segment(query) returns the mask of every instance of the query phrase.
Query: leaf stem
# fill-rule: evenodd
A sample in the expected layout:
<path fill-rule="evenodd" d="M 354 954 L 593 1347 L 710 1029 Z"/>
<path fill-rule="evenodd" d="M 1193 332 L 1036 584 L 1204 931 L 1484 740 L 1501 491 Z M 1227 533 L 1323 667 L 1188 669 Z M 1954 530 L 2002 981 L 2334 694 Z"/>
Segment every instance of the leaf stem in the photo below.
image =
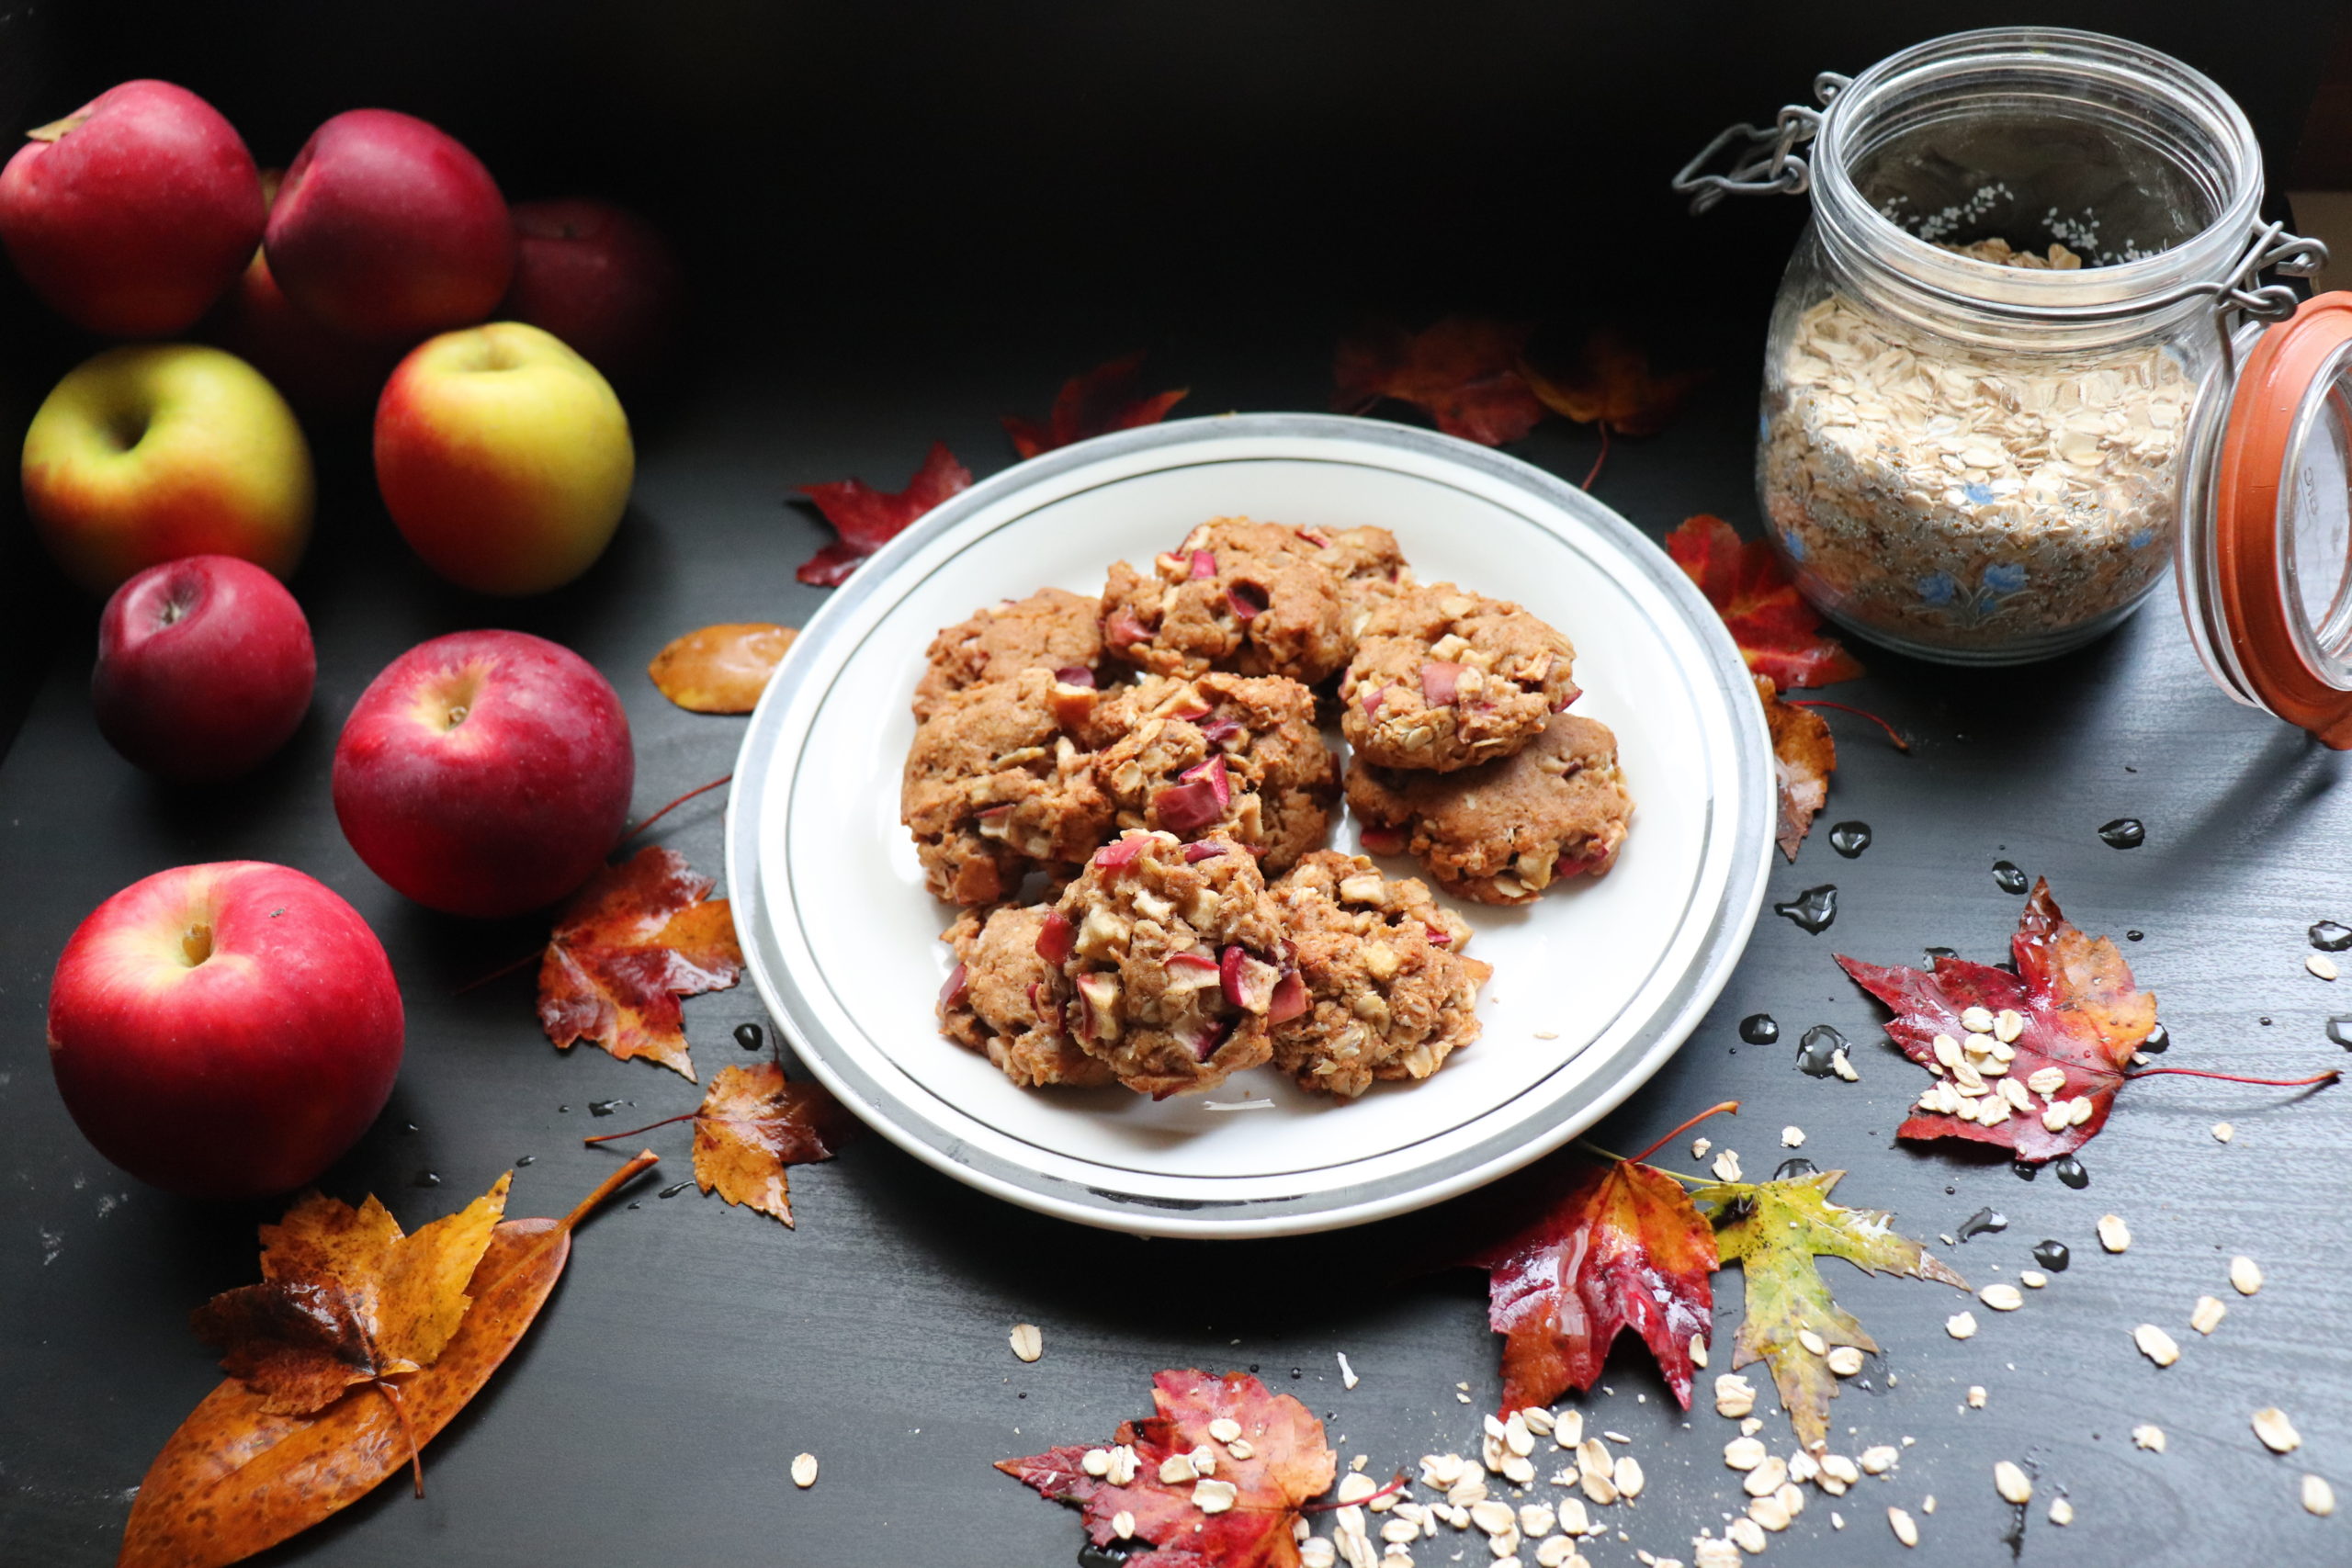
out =
<path fill-rule="evenodd" d="M 457 988 L 451 995 L 456 996 L 463 995 L 484 985 L 511 974 L 544 957 L 544 948 L 526 954 Z"/>
<path fill-rule="evenodd" d="M 1600 448 L 1592 465 L 1579 488 L 1589 493 L 1601 472 L 1611 451 L 1611 425 L 1606 420 L 1597 423 L 1600 442 Z"/>
<path fill-rule="evenodd" d="M 1867 710 L 1830 699 L 1810 698 L 1805 699 L 1783 698 L 1784 702 L 1792 706 L 1831 708 L 1869 720 L 1883 730 L 1895 749 L 1907 754 L 1911 749 L 1910 743 L 1887 720 Z"/>
<path fill-rule="evenodd" d="M 594 1146 L 607 1142 L 628 1138 L 679 1122 L 690 1120 L 700 1113 L 696 1111 L 681 1113 L 641 1127 L 602 1135 L 583 1137 L 583 1145 Z"/>
<path fill-rule="evenodd" d="M 1737 1114 L 1740 1102 L 1735 1100 L 1720 1102 L 1689 1118 L 1661 1136 L 1634 1158 L 1634 1163 L 1643 1163 L 1658 1148 L 1692 1126 L 1718 1113 Z"/>
<path fill-rule="evenodd" d="M 2283 1079 L 2231 1075 L 2192 1068 L 2166 1066 L 2140 1069 L 2120 1075 L 2126 1079 L 2135 1079 L 2152 1076 L 2174 1075 L 2261 1087 L 2308 1087 L 2330 1083 L 2341 1077 L 2340 1070 L 2333 1069 L 2303 1078 Z"/>
<path fill-rule="evenodd" d="M 731 780 L 731 773 L 719 778 L 680 795 L 652 814 L 624 835 L 621 841 L 625 843 L 643 833 L 662 817 L 691 799 L 729 784 Z"/>
<path fill-rule="evenodd" d="M 1717 1179 L 1686 1173 L 1650 1164 L 1648 1168 L 1675 1179 L 1702 1185 L 1712 1184 Z M 1619 1163 L 1634 1163 L 1588 1140 L 1577 1139 L 1579 1146 L 1603 1158 Z"/>
<path fill-rule="evenodd" d="M 413 1426 L 402 1397 L 396 1386 L 382 1379 L 377 1379 L 372 1385 L 390 1402 L 410 1449 L 415 1496 L 421 1500 L 425 1495 L 422 1472 L 420 1447 Z"/>
<path fill-rule="evenodd" d="M 595 1209 L 638 1175 L 659 1162 L 659 1156 L 650 1150 L 643 1150 L 611 1173 L 555 1227 L 560 1233 L 570 1233 Z"/>

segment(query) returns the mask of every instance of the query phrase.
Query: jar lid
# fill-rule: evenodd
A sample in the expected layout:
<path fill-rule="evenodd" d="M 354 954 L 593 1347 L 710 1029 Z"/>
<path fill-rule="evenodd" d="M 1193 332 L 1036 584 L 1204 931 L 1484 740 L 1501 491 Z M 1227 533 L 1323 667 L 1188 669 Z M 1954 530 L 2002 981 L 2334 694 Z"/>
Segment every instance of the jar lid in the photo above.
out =
<path fill-rule="evenodd" d="M 2291 318 L 2266 328 L 2254 342 L 2235 382 L 2210 492 L 2210 523 L 2199 562 L 2183 561 L 2182 589 L 2205 600 L 2189 614 L 2209 666 L 2224 685 L 2335 749 L 2352 749 L 2352 293 L 2335 290 L 2305 300 Z M 2192 501 L 2184 546 L 2203 532 Z"/>

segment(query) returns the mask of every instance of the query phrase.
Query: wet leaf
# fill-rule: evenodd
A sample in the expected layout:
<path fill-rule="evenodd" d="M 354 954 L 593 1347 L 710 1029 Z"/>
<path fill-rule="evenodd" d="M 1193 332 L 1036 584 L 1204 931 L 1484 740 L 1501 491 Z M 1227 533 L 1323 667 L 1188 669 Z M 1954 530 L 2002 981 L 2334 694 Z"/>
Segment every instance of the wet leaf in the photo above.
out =
<path fill-rule="evenodd" d="M 1575 423 L 1604 425 L 1618 434 L 1643 437 L 1663 429 L 1690 394 L 1712 373 L 1703 369 L 1662 376 L 1653 372 L 1646 353 L 1616 328 L 1604 327 L 1591 333 L 1577 361 L 1547 369 L 1523 363 L 1521 371 L 1543 404 Z"/>
<path fill-rule="evenodd" d="M 601 871 L 573 897 L 558 918 L 539 969 L 538 1014 L 548 1039 L 561 1049 L 586 1038 L 623 1061 L 642 1056 L 695 1079 L 683 1027 L 681 998 L 731 987 L 740 979 L 743 963 L 727 900 L 707 897 L 715 883 L 693 871 L 683 855 L 666 848 L 648 847 L 622 864 Z"/>
<path fill-rule="evenodd" d="M 822 1084 L 786 1078 L 780 1066 L 772 1062 L 721 1069 L 694 1116 L 694 1169 L 701 1191 L 718 1191 L 729 1203 L 751 1207 L 792 1227 L 786 1166 L 830 1159 L 855 1131 L 854 1120 Z"/>
<path fill-rule="evenodd" d="M 358 1210 L 314 1190 L 304 1195 L 278 1224 L 261 1226 L 263 1282 L 222 1292 L 192 1315 L 198 1337 L 222 1351 L 221 1367 L 260 1397 L 262 1408 L 273 1414 L 307 1416 L 335 1401 L 349 1386 L 414 1371 L 438 1356 L 464 1317 L 470 1300 L 465 1289 L 502 1214 L 511 1176 L 503 1176 L 484 1197 L 409 1235 L 373 1195 Z"/>
<path fill-rule="evenodd" d="M 568 1218 L 509 1220 L 492 1227 L 464 1289 L 471 1303 L 430 1364 L 368 1387 L 350 1389 L 313 1415 L 285 1414 L 270 1408 L 270 1398 L 234 1376 L 216 1386 L 170 1438 L 146 1473 L 127 1524 L 118 1568 L 221 1568 L 290 1538 L 348 1506 L 413 1462 L 413 1452 L 435 1438 L 476 1395 L 529 1328 L 568 1262 L 571 1228 L 602 1199 L 654 1161 L 649 1153 L 623 1168 Z"/>
<path fill-rule="evenodd" d="M 2156 998 L 2137 988 L 2128 964 L 2111 940 L 2088 937 L 2065 920 L 2041 879 L 2028 899 L 2011 945 L 2018 973 L 1952 957 L 1939 957 L 1932 970 L 1876 966 L 1839 954 L 1838 962 L 1854 980 L 1894 1010 L 1885 1032 L 1906 1055 L 1924 1066 L 1937 1062 L 1936 1038 L 1948 1035 L 1957 1048 L 1971 1035 L 1960 1015 L 1971 1007 L 2018 1012 L 2022 1025 L 2005 1075 L 2023 1082 L 2046 1067 L 2062 1071 L 2064 1084 L 2031 1095 L 2032 1111 L 2016 1111 L 1990 1125 L 1938 1111 L 1914 1111 L 1897 1130 L 1903 1140 L 1954 1138 L 2005 1147 L 2021 1161 L 2041 1162 L 2078 1148 L 2103 1127 L 2132 1057 L 2156 1022 Z M 2052 1129 L 2043 1120 L 2050 1100 L 2087 1100 L 2086 1119 Z"/>
<path fill-rule="evenodd" d="M 846 581 L 864 560 L 946 499 L 971 486 L 972 475 L 942 442 L 935 442 L 903 491 L 882 492 L 855 479 L 799 487 L 839 536 L 797 570 L 800 582 L 834 588 Z"/>
<path fill-rule="evenodd" d="M 1695 1373 L 1690 1341 L 1708 1333 L 1712 1312 L 1712 1274 L 1719 1265 L 1714 1235 L 1677 1180 L 1644 1164 L 1610 1161 L 1576 1163 L 1558 1199 L 1527 1229 L 1470 1261 L 1490 1271 L 1490 1326 L 1504 1337 L 1502 1411 L 1550 1404 L 1569 1389 L 1589 1390 L 1599 1378 L 1617 1334 L 1630 1327 L 1648 1345 L 1676 1398 L 1688 1409 Z"/>
<path fill-rule="evenodd" d="M 1824 1356 L 1804 1346 L 1799 1336 L 1808 1330 L 1830 1347 L 1851 1346 L 1873 1353 L 1879 1347 L 1857 1321 L 1836 1303 L 1814 1260 L 1818 1257 L 1838 1257 L 1868 1271 L 1907 1276 L 1968 1289 L 1962 1277 L 1894 1229 L 1886 1212 L 1847 1209 L 1829 1201 L 1828 1194 L 1846 1173 L 1833 1170 L 1754 1184 L 1711 1184 L 1691 1193 L 1692 1201 L 1713 1221 L 1723 1262 L 1740 1264 L 1745 1275 L 1746 1314 L 1734 1345 L 1733 1371 L 1762 1359 L 1769 1363 L 1784 1410 L 1804 1449 L 1818 1453 L 1826 1444 L 1828 1404 L 1839 1392 Z"/>
<path fill-rule="evenodd" d="M 697 713 L 727 715 L 751 713 L 775 671 L 798 635 L 794 628 L 764 622 L 712 625 L 684 635 L 665 645 L 648 666 L 648 673 L 658 689 L 677 706 Z"/>
<path fill-rule="evenodd" d="M 1125 1485 L 1088 1472 L 1085 1460 L 1095 1445 L 1066 1445 L 1029 1458 L 1001 1461 L 996 1466 L 1045 1495 L 1080 1507 L 1089 1538 L 1100 1548 L 1119 1540 L 1114 1522 L 1123 1512 L 1132 1516 L 1133 1537 L 1154 1549 L 1125 1559 L 1125 1568 L 1296 1568 L 1300 1561 L 1294 1529 L 1301 1506 L 1332 1485 L 1338 1463 L 1319 1421 L 1295 1397 L 1272 1393 L 1255 1376 L 1170 1370 L 1155 1375 L 1153 1395 L 1157 1416 L 1121 1426 L 1105 1449 L 1125 1444 L 1135 1453 L 1135 1476 Z M 1197 1481 L 1161 1481 L 1162 1461 L 1204 1445 L 1216 1455 L 1213 1480 L 1237 1489 L 1230 1508 L 1206 1513 L 1195 1502 Z M 1208 1429 L 1219 1417 L 1236 1420 L 1251 1450 L 1247 1459 L 1235 1457 Z"/>
<path fill-rule="evenodd" d="M 1187 388 L 1146 394 L 1138 391 L 1145 352 L 1136 351 L 1070 378 L 1062 385 L 1046 422 L 1038 423 L 1008 414 L 1001 421 L 1020 457 L 1024 460 L 1092 436 L 1158 423 L 1189 392 Z"/>
<path fill-rule="evenodd" d="M 1668 536 L 1667 548 L 1723 618 L 1752 673 L 1770 678 L 1781 691 L 1826 684 L 1860 676 L 1862 668 L 1836 638 L 1821 632 L 1822 619 L 1789 581 L 1769 545 L 1761 541 L 1742 542 L 1727 522 L 1702 513 L 1687 520 Z"/>
<path fill-rule="evenodd" d="M 1829 782 L 1837 765 L 1836 745 L 1826 720 L 1810 709 L 1781 702 L 1770 677 L 1755 676 L 1756 689 L 1764 707 L 1774 755 L 1779 807 L 1777 841 L 1787 861 L 1793 862 L 1815 816 L 1826 804 Z"/>
<path fill-rule="evenodd" d="M 1485 318 L 1451 316 L 1415 334 L 1391 323 L 1373 326 L 1343 339 L 1335 356 L 1335 409 L 1362 414 L 1385 399 L 1411 403 L 1431 415 L 1441 432 L 1492 446 L 1522 437 L 1541 419 L 1545 409 L 1521 372 L 1521 358 L 1528 334 L 1522 327 Z"/>

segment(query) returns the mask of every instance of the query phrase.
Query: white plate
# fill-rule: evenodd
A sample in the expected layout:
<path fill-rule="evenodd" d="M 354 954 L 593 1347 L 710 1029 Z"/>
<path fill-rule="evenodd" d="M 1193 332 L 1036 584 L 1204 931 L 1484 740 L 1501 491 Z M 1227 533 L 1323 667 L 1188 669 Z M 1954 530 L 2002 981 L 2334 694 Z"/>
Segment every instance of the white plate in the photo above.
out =
<path fill-rule="evenodd" d="M 1362 1223 L 1440 1201 L 1521 1166 L 1589 1126 L 1646 1078 L 1684 1040 L 1719 992 L 1753 930 L 1771 848 L 1775 784 L 1767 733 L 1739 655 L 1713 611 L 1668 558 L 1614 513 L 1551 475 L 1487 449 L 1417 429 L 1333 416 L 1270 414 L 1179 422 L 1100 438 L 1024 463 L 949 501 L 865 566 L 807 627 L 752 718 L 735 775 L 727 872 L 741 942 L 761 995 L 812 1071 L 881 1134 L 958 1179 L 1044 1213 L 1139 1234 L 1200 1236 L 1288 1235 Z M 938 1034 L 933 1006 L 950 958 L 937 938 L 955 912 L 929 897 L 899 813 L 899 773 L 913 731 L 908 704 L 932 636 L 980 605 L 1050 585 L 1093 593 L 1114 557 L 1146 564 L 1202 520 L 1222 513 L 1332 527 L 1373 523 L 1394 530 L 1419 576 L 1521 601 L 1571 637 L 1583 712 L 1613 727 L 1637 813 L 1614 870 L 1514 911 L 1459 905 L 1477 931 L 1472 953 L 1494 964 L 1479 1039 L 1424 1083 L 1382 1085 L 1352 1103 L 1303 1094 L 1268 1067 L 1236 1076 L 1211 1094 L 1155 1102 L 1125 1090 L 1026 1091 Z"/>

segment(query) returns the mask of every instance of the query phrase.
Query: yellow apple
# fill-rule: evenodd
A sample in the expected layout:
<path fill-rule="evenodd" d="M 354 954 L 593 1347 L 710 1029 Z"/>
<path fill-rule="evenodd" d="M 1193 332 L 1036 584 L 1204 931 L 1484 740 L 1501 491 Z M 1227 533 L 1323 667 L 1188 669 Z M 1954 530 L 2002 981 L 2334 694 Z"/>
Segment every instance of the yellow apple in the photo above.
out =
<path fill-rule="evenodd" d="M 26 432 L 21 477 L 28 511 L 49 550 L 69 575 L 94 591 L 106 593 L 150 565 L 196 555 L 229 555 L 251 561 L 283 579 L 296 567 L 311 535 L 314 482 L 309 451 L 295 416 L 271 384 L 247 363 L 220 349 L 195 344 L 146 344 L 108 349 L 68 373 L 45 400 Z"/>
<path fill-rule="evenodd" d="M 384 502 L 403 536 L 428 565 L 450 581 L 479 592 L 510 596 L 545 592 L 575 579 L 602 555 L 625 512 L 634 475 L 634 453 L 626 414 L 606 380 L 586 360 L 546 331 L 519 322 L 494 322 L 437 335 L 413 350 L 393 373 L 379 402 L 374 431 L 375 468 Z"/>

